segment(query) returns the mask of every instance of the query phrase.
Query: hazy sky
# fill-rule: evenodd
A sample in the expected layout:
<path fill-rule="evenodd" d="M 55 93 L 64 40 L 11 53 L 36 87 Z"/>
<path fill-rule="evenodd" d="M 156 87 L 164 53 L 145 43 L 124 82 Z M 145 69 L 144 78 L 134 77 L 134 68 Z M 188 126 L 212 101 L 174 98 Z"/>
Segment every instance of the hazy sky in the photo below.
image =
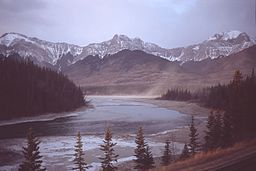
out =
<path fill-rule="evenodd" d="M 93 42 L 99 42 L 111 39 L 114 34 L 124 34 L 130 37 L 138 37 L 146 41 L 155 43 L 161 46 L 170 48 L 187 45 L 200 42 L 206 39 L 215 33 L 232 30 L 238 30 L 246 32 L 252 36 L 256 36 L 255 0 L 0 0 L 0 34 L 8 32 L 18 32 L 30 36 L 55 42 L 66 42 L 81 45 L 86 45 Z"/>

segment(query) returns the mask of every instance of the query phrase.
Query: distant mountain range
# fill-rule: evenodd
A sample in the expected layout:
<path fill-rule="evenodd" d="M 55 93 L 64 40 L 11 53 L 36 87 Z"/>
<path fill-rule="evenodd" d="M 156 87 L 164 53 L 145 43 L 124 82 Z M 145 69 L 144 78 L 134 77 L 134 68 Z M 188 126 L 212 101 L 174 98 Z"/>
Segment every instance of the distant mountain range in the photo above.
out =
<path fill-rule="evenodd" d="M 190 61 L 180 65 L 180 62 L 172 62 L 162 58 L 137 50 L 123 50 L 115 54 L 106 56 L 102 59 L 98 56 L 89 56 L 82 60 L 66 68 L 63 72 L 66 74 L 79 85 L 86 88 L 90 94 L 123 94 L 151 94 L 159 94 L 169 88 L 186 88 L 192 90 L 209 86 L 226 83 L 233 79 L 234 72 L 239 69 L 245 76 L 251 73 L 252 69 L 256 67 L 256 45 L 235 53 L 225 57 L 221 57 L 213 59 L 208 58 L 200 61 Z"/>
<path fill-rule="evenodd" d="M 74 64 L 90 55 L 97 55 L 101 58 L 103 58 L 107 55 L 111 55 L 116 53 L 125 49 L 132 50 L 140 50 L 153 55 L 161 57 L 170 61 L 178 61 L 183 63 L 189 61 L 200 61 L 209 58 L 213 59 L 222 56 L 227 56 L 247 48 L 255 44 L 256 42 L 253 38 L 249 37 L 246 33 L 238 31 L 230 31 L 216 34 L 201 43 L 185 47 L 169 49 L 163 48 L 155 44 L 142 41 L 140 38 L 136 38 L 132 39 L 124 35 L 116 35 L 110 40 L 99 43 L 93 43 L 83 47 L 65 43 L 55 43 L 25 36 L 17 33 L 6 33 L 0 37 L 0 54 L 8 55 L 13 53 L 17 53 L 24 58 L 30 58 L 39 64 L 46 65 L 51 65 L 60 70 L 67 66 Z"/>
<path fill-rule="evenodd" d="M 164 92 L 167 88 L 182 87 L 192 89 L 230 81 L 235 70 L 240 69 L 244 74 L 249 74 L 252 68 L 256 66 L 256 44 L 254 39 L 250 37 L 245 33 L 237 31 L 232 31 L 217 34 L 198 44 L 185 47 L 170 49 L 166 49 L 151 43 L 146 43 L 138 38 L 131 39 L 123 35 L 116 35 L 110 40 L 99 43 L 94 43 L 84 47 L 63 43 L 54 43 L 38 39 L 15 33 L 7 33 L 0 37 L 0 53 L 7 57 L 11 54 L 17 53 L 21 58 L 29 58 L 39 65 L 44 66 L 61 71 L 72 79 L 77 84 L 83 87 L 91 94 L 117 94 L 121 93 L 128 94 L 136 94 L 141 93 L 158 94 Z"/>

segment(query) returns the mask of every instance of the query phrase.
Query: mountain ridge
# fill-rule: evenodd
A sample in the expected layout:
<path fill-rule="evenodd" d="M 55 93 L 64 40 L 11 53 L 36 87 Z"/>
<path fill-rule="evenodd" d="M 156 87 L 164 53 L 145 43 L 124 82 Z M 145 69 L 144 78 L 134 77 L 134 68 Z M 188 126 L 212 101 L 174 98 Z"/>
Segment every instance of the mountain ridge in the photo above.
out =
<path fill-rule="evenodd" d="M 124 50 L 112 55 L 109 55 L 102 59 L 98 56 L 89 56 L 62 71 L 78 85 L 82 87 L 90 94 L 114 94 L 118 95 L 127 94 L 131 94 L 154 95 L 164 93 L 167 89 L 174 88 L 185 88 L 191 90 L 197 90 L 209 86 L 228 83 L 228 81 L 232 79 L 235 71 L 240 70 L 244 76 L 251 74 L 252 69 L 256 67 L 256 59 L 254 55 L 256 51 L 256 45 L 236 53 L 228 56 L 229 57 L 210 59 L 209 58 L 199 61 L 191 61 L 187 62 L 182 65 L 178 62 L 172 62 L 144 52 L 136 50 L 132 51 L 128 50 Z"/>
<path fill-rule="evenodd" d="M 218 33 L 200 43 L 184 47 L 175 48 L 169 49 L 163 48 L 153 43 L 145 42 L 139 38 L 130 38 L 125 35 L 114 35 L 112 39 L 98 43 L 92 43 L 86 46 L 81 46 L 65 43 L 55 43 L 43 40 L 33 37 L 28 37 L 22 34 L 12 32 L 3 34 L 0 38 L 0 53 L 7 56 L 12 53 L 17 53 L 24 58 L 30 57 L 38 63 L 47 63 L 52 65 L 56 68 L 60 70 L 67 66 L 72 65 L 88 56 L 93 55 L 93 56 L 98 55 L 102 58 L 107 55 L 111 55 L 116 53 L 125 49 L 134 50 L 140 50 L 171 61 L 178 61 L 182 63 L 190 61 L 200 61 L 207 58 L 213 59 L 222 56 L 227 56 L 233 53 L 235 53 L 247 48 L 255 44 L 255 40 L 243 32 L 235 31 Z M 65 59 L 68 54 L 70 54 L 67 60 Z"/>

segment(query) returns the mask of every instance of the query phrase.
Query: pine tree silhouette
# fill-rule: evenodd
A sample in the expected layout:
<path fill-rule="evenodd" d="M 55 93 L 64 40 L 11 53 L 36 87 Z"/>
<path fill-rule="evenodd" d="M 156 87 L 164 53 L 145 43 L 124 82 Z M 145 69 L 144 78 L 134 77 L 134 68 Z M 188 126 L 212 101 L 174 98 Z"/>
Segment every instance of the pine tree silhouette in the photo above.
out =
<path fill-rule="evenodd" d="M 193 155 L 198 151 L 199 145 L 198 141 L 198 137 L 199 133 L 198 135 L 197 130 L 195 127 L 194 122 L 194 117 L 192 114 L 190 127 L 190 131 L 189 138 L 190 136 L 190 141 L 188 145 L 190 153 Z"/>
<path fill-rule="evenodd" d="M 143 170 L 147 170 L 153 168 L 154 168 L 154 161 L 153 156 L 150 150 L 150 148 L 145 141 L 143 134 L 143 130 L 140 126 L 137 132 L 135 142 L 137 145 L 135 151 L 134 149 L 136 159 L 134 160 L 135 164 L 134 169 Z"/>
<path fill-rule="evenodd" d="M 161 158 L 161 164 L 165 166 L 169 165 L 172 161 L 172 151 L 170 147 L 170 142 L 168 139 L 165 143 L 165 149 L 162 157 Z"/>
<path fill-rule="evenodd" d="M 113 162 L 117 162 L 117 157 L 120 155 L 115 154 L 114 151 L 114 146 L 118 143 L 113 143 L 112 140 L 112 134 L 109 128 L 108 127 L 105 131 L 105 137 L 101 146 L 100 144 L 100 150 L 103 151 L 105 156 L 98 159 L 102 160 L 101 163 L 101 164 L 103 171 L 112 171 L 117 170 L 117 166 L 116 168 L 113 164 Z"/>
<path fill-rule="evenodd" d="M 136 169 L 140 170 L 144 169 L 144 163 L 145 165 L 144 161 L 146 150 L 147 145 L 144 139 L 143 132 L 142 126 L 141 128 L 140 126 L 137 132 L 135 142 L 137 145 L 135 151 L 134 149 L 136 159 L 134 161 L 136 165 L 135 164 L 134 169 Z"/>
<path fill-rule="evenodd" d="M 80 171 L 84 171 L 92 166 L 88 166 L 86 162 L 85 163 L 83 148 L 83 144 L 82 144 L 80 132 L 78 132 L 77 137 L 77 139 L 75 147 L 75 153 L 74 155 L 75 157 L 73 161 L 75 165 L 76 166 L 72 169 L 75 170 Z"/>
<path fill-rule="evenodd" d="M 206 151 L 209 150 L 215 149 L 222 146 L 223 142 L 223 130 L 222 117 L 219 110 L 215 115 L 213 111 L 212 110 L 210 114 L 208 117 L 208 121 L 206 126 L 207 128 L 205 139 L 205 143 L 204 147 Z"/>
<path fill-rule="evenodd" d="M 204 138 L 205 140 L 204 148 L 206 151 L 209 150 L 213 149 L 214 145 L 214 138 L 213 140 L 214 134 L 213 136 L 214 132 L 213 134 L 214 122 L 215 118 L 214 117 L 213 111 L 211 111 L 209 116 L 208 117 L 207 125 L 206 126 L 207 130 L 205 132 L 206 134 Z"/>
<path fill-rule="evenodd" d="M 144 165 L 144 170 L 146 170 L 151 169 L 155 167 L 154 164 L 155 164 L 154 161 L 153 156 L 150 150 L 150 148 L 147 144 L 145 152 Z"/>
<path fill-rule="evenodd" d="M 35 137 L 33 133 L 32 128 L 30 128 L 27 135 L 27 146 L 25 147 L 23 147 L 23 154 L 25 159 L 21 165 L 20 164 L 19 171 L 45 171 L 46 169 L 46 168 L 42 166 L 42 156 L 40 155 L 39 148 L 40 141 Z"/>

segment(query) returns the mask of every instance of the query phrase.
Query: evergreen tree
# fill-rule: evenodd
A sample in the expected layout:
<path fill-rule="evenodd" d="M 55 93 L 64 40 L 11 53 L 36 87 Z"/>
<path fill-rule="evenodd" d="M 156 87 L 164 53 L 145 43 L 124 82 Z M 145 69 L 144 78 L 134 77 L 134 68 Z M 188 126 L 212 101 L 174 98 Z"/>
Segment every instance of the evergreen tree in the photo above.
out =
<path fill-rule="evenodd" d="M 145 153 L 144 164 L 144 169 L 142 170 L 147 170 L 151 169 L 155 167 L 154 164 L 155 164 L 154 160 L 153 155 L 150 150 L 149 146 L 147 145 Z"/>
<path fill-rule="evenodd" d="M 145 156 L 147 145 L 144 138 L 143 134 L 143 130 L 140 126 L 137 132 L 135 142 L 137 145 L 135 151 L 134 149 L 136 159 L 134 161 L 136 165 L 135 165 L 134 169 L 143 170 L 145 167 L 145 160 L 144 162 Z"/>
<path fill-rule="evenodd" d="M 80 171 L 84 171 L 92 166 L 88 166 L 83 156 L 84 156 L 83 149 L 83 144 L 82 144 L 80 132 L 78 132 L 77 137 L 77 139 L 75 147 L 75 155 L 74 153 L 75 159 L 73 161 L 75 165 L 76 166 L 72 169 L 75 170 Z"/>
<path fill-rule="evenodd" d="M 184 160 L 190 157 L 190 154 L 187 144 L 185 143 L 184 147 L 180 156 L 180 160 Z"/>
<path fill-rule="evenodd" d="M 165 166 L 169 165 L 172 161 L 172 151 L 170 146 L 170 142 L 168 139 L 165 143 L 165 149 L 162 157 L 161 158 L 161 164 Z"/>
<path fill-rule="evenodd" d="M 108 127 L 105 131 L 105 137 L 101 146 L 100 144 L 100 150 L 102 150 L 103 151 L 105 156 L 98 159 L 102 160 L 101 163 L 101 164 L 103 171 L 112 171 L 117 170 L 117 166 L 116 168 L 113 164 L 113 162 L 117 162 L 117 157 L 120 155 L 115 154 L 114 151 L 114 146 L 118 143 L 113 143 L 112 140 L 112 134 L 109 128 Z"/>
<path fill-rule="evenodd" d="M 0 119 L 8 119 L 23 116 L 31 116 L 41 114 L 50 113 L 54 113 L 70 111 L 82 106 L 85 105 L 85 102 L 82 90 L 78 87 L 70 80 L 64 75 L 48 68 L 43 68 L 36 65 L 30 60 L 24 60 L 17 54 L 12 54 L 7 57 L 0 54 Z"/>
<path fill-rule="evenodd" d="M 241 72 L 239 71 L 241 70 L 237 70 L 237 72 L 236 70 L 234 75 L 232 84 L 237 88 L 240 88 L 243 77 Z"/>
<path fill-rule="evenodd" d="M 226 111 L 223 117 L 223 123 L 222 136 L 223 134 L 222 139 L 222 147 L 226 147 L 231 146 L 234 142 L 234 129 L 232 119 L 233 117 L 228 113 Z"/>
<path fill-rule="evenodd" d="M 223 133 L 223 129 L 222 118 L 220 112 L 221 111 L 217 111 L 217 112 L 215 115 L 212 110 L 210 114 L 208 117 L 208 121 L 206 126 L 207 128 L 205 139 L 205 144 L 204 146 L 205 150 L 210 150 L 215 149 L 222 146 L 223 142 L 222 143 Z"/>
<path fill-rule="evenodd" d="M 199 133 L 198 135 L 197 130 L 195 127 L 194 122 L 194 118 L 193 114 L 191 118 L 190 131 L 190 135 L 189 133 L 190 140 L 189 145 L 188 143 L 190 153 L 193 155 L 198 151 L 199 145 L 198 141 L 198 137 Z"/>
<path fill-rule="evenodd" d="M 148 145 L 146 146 L 145 155 L 144 162 L 144 166 L 143 170 L 147 170 L 151 169 L 155 167 L 154 164 L 155 164 L 154 161 L 153 156 Z"/>
<path fill-rule="evenodd" d="M 23 147 L 23 154 L 25 159 L 21 165 L 20 164 L 19 171 L 45 171 L 46 169 L 46 168 L 42 166 L 42 156 L 40 155 L 39 148 L 40 141 L 35 137 L 33 133 L 32 128 L 30 128 L 27 135 L 27 147 Z"/>
<path fill-rule="evenodd" d="M 214 116 L 213 111 L 211 111 L 209 117 L 208 115 L 208 119 L 206 127 L 207 128 L 206 135 L 204 138 L 205 138 L 205 142 L 204 149 L 206 150 L 210 150 L 214 148 L 214 144 L 215 142 L 213 132 L 214 132 L 213 127 L 214 129 L 214 120 L 215 120 Z"/>
<path fill-rule="evenodd" d="M 215 148 L 218 148 L 222 146 L 223 142 L 223 126 L 222 115 L 219 110 L 218 110 L 215 117 L 214 124 L 214 128 L 215 126 L 214 130 L 215 134 L 213 135 L 215 135 L 214 139 L 216 140 L 215 144 Z"/>

